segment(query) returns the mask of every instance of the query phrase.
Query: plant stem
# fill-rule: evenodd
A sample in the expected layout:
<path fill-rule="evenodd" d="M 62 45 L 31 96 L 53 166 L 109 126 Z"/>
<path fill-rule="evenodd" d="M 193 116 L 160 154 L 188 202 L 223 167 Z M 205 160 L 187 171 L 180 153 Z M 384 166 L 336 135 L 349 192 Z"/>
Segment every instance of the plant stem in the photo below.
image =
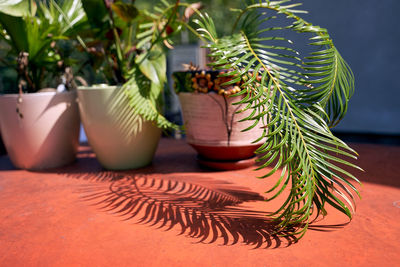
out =
<path fill-rule="evenodd" d="M 117 29 L 115 25 L 115 23 L 112 10 L 111 7 L 108 7 L 106 1 L 108 0 L 103 0 L 103 2 L 105 6 L 108 11 L 109 19 L 112 29 L 115 40 L 115 42 L 117 53 L 117 57 L 118 65 L 120 66 L 122 74 L 123 77 L 124 75 L 125 66 L 123 64 L 123 55 L 122 50 L 121 43 Z"/>

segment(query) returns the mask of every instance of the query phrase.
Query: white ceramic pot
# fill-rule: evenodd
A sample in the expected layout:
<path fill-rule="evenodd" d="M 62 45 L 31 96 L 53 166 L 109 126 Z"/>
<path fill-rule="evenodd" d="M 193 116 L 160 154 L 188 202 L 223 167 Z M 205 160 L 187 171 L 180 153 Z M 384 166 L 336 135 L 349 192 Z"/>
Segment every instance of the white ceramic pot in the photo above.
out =
<path fill-rule="evenodd" d="M 242 119 L 248 116 L 251 112 L 250 110 L 240 113 L 235 112 L 245 105 L 233 105 L 231 104 L 239 101 L 240 97 L 225 97 L 212 92 L 207 94 L 181 92 L 179 95 L 186 132 L 187 142 L 193 146 L 199 154 L 211 159 L 220 160 L 235 160 L 248 158 L 253 156 L 254 151 L 261 143 L 253 144 L 251 143 L 261 136 L 264 130 L 257 126 L 250 131 L 242 132 L 242 130 L 252 125 L 252 121 L 238 122 Z"/>
<path fill-rule="evenodd" d="M 78 87 L 78 99 L 81 118 L 88 141 L 102 166 L 111 170 L 122 170 L 139 168 L 150 164 L 153 158 L 162 132 L 151 121 L 145 121 L 142 117 L 135 114 L 129 105 L 128 98 L 120 87 L 99 85 L 101 86 L 83 87 Z"/>
<path fill-rule="evenodd" d="M 78 108 L 76 101 L 76 91 L 60 93 L 52 92 L 47 92 L 28 94 L 22 94 L 22 101 L 18 101 L 18 94 L 9 94 L 0 96 L 0 127 L 3 140 L 9 156 L 13 164 L 19 168 L 31 170 L 37 170 L 53 168 L 68 164 L 75 160 L 77 150 L 79 143 L 79 128 L 80 122 Z"/>

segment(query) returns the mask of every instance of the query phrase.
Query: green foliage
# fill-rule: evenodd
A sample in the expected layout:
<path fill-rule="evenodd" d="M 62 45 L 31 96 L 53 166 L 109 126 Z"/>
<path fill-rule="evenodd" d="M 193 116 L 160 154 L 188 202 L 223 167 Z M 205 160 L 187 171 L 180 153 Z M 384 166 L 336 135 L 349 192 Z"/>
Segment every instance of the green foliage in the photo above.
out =
<path fill-rule="evenodd" d="M 194 92 L 194 90 L 192 86 L 192 73 L 188 72 L 175 72 L 172 74 L 174 82 L 174 87 L 175 91 L 177 94 L 181 92 Z"/>
<path fill-rule="evenodd" d="M 62 42 L 72 36 L 76 36 L 83 50 L 89 52 L 91 65 L 104 76 L 106 83 L 122 85 L 137 113 L 147 119 L 155 122 L 162 129 L 176 127 L 160 115 L 161 95 L 166 79 L 166 62 L 164 46 L 171 46 L 171 35 L 185 28 L 207 43 L 213 62 L 211 66 L 216 69 L 230 70 L 223 75 L 235 77 L 242 80 L 241 102 L 253 112 L 246 119 L 254 122 L 253 127 L 263 127 L 264 133 L 259 139 L 265 142 L 257 151 L 260 155 L 260 171 L 272 165 L 271 170 L 260 178 L 265 178 L 280 170 L 280 177 L 275 186 L 266 192 L 273 194 L 270 200 L 280 195 L 285 188 L 290 187 L 290 193 L 280 208 L 274 213 L 282 228 L 293 229 L 295 234 L 304 235 L 313 216 L 326 215 L 326 205 L 331 205 L 351 218 L 355 207 L 353 192 L 359 194 L 352 182 L 357 180 L 346 168 L 359 168 L 348 160 L 357 158 L 357 153 L 330 132 L 330 128 L 338 124 L 347 111 L 348 102 L 354 91 L 354 77 L 349 67 L 335 47 L 326 29 L 314 25 L 298 16 L 305 12 L 296 8 L 301 5 L 288 0 L 276 1 L 247 1 L 222 18 L 236 18 L 232 31 L 219 28 L 225 26 L 219 19 L 215 21 L 208 15 L 198 13 L 201 19 L 194 20 L 197 28 L 195 32 L 185 12 L 191 9 L 190 3 L 158 1 L 153 11 L 138 8 L 133 1 L 86 0 L 82 3 L 78 0 L 43 3 L 30 0 L 13 1 L 0 0 L 0 39 L 8 45 L 9 51 L 0 63 L 15 67 L 18 72 L 18 79 L 28 81 L 27 90 L 31 92 L 42 88 L 46 76 L 49 80 L 58 75 L 60 62 L 67 58 L 65 46 L 61 49 Z M 303 59 L 296 50 L 296 45 L 284 37 L 285 30 L 301 35 L 312 35 L 309 45 L 315 50 Z M 22 71 L 16 67 L 17 58 L 23 52 L 28 53 L 28 64 Z M 286 17 L 287 25 L 276 26 L 273 21 L 280 16 Z M 222 3 L 220 1 L 212 1 L 212 5 Z M 226 12 L 226 7 L 230 2 L 221 8 Z M 221 32 L 230 34 L 221 37 Z M 258 75 L 249 75 L 250 71 Z"/>
<path fill-rule="evenodd" d="M 208 13 L 213 19 L 215 23 L 216 27 L 216 31 L 220 34 L 224 35 L 226 34 L 230 34 L 231 28 L 234 22 L 233 23 L 231 8 L 240 8 L 243 4 L 243 0 L 201 0 L 203 1 L 197 0 L 189 0 L 185 2 L 190 4 L 198 2 L 201 2 L 203 6 L 203 11 Z M 136 0 L 136 4 L 144 9 L 151 10 L 156 4 L 160 2 L 159 0 Z M 192 41 L 197 41 L 197 39 L 193 39 Z"/>
<path fill-rule="evenodd" d="M 123 20 L 128 23 L 134 19 L 138 15 L 138 11 L 134 4 L 128 4 L 121 2 L 116 2 L 112 4 L 111 5 L 111 9 Z"/>
<path fill-rule="evenodd" d="M 4 42 L 8 44 L 8 54 L 2 59 L 0 63 L 10 68 L 14 68 L 18 74 L 18 83 L 24 91 L 30 92 L 34 92 L 50 85 L 58 86 L 52 83 L 56 78 L 61 76 L 64 69 L 67 66 L 64 60 L 69 55 L 64 54 L 68 52 L 66 41 L 69 37 L 74 36 L 75 32 L 83 22 L 84 14 L 79 0 L 68 1 L 59 1 L 59 5 L 54 1 L 49 1 L 48 4 L 40 1 L 26 0 L 16 1 L 4 0 L 0 2 L 0 23 L 3 29 L 0 33 L 0 39 Z M 26 60 L 20 59 L 26 56 Z"/>
<path fill-rule="evenodd" d="M 265 142 L 258 150 L 262 164 L 258 169 L 263 169 L 272 165 L 271 170 L 260 178 L 267 178 L 280 169 L 280 178 L 274 187 L 266 192 L 270 193 L 275 192 L 269 199 L 275 199 L 286 188 L 291 186 L 290 193 L 281 207 L 274 213 L 282 228 L 294 227 L 294 233 L 303 236 L 313 215 L 326 214 L 326 204 L 331 205 L 351 218 L 354 211 L 354 197 L 352 192 L 358 193 L 351 181 L 359 181 L 342 166 L 359 168 L 345 158 L 356 158 L 357 153 L 332 134 L 329 127 L 337 124 L 347 111 L 348 102 L 354 90 L 354 78 L 352 72 L 335 47 L 326 29 L 314 26 L 297 15 L 305 12 L 296 8 L 301 4 L 292 4 L 290 0 L 281 1 L 249 1 L 243 9 L 236 10 L 237 18 L 232 36 L 219 37 L 213 19 L 206 14 L 196 21 L 198 33 L 207 41 L 213 68 L 231 70 L 225 75 L 238 76 L 245 82 L 240 93 L 244 98 L 239 102 L 246 104 L 246 108 L 254 111 L 246 119 L 254 122 L 253 127 L 261 127 L 265 129 L 263 135 L 259 138 Z M 316 49 L 309 57 L 301 58 L 296 50 L 296 45 L 284 37 L 284 31 L 292 31 L 298 34 L 313 34 L 309 44 Z M 286 16 L 285 26 L 276 26 L 272 24 L 276 16 Z M 257 75 L 249 76 L 249 71 L 256 72 L 262 77 L 260 82 L 255 79 Z"/>
<path fill-rule="evenodd" d="M 186 6 L 177 2 L 160 1 L 152 10 L 140 9 L 131 1 L 115 1 L 90 0 L 82 2 L 86 13 L 89 25 L 81 34 L 85 43 L 83 48 L 87 51 L 90 57 L 91 64 L 98 73 L 103 75 L 103 83 L 121 85 L 130 98 L 131 105 L 138 114 L 147 119 L 153 121 L 162 129 L 175 128 L 178 127 L 170 123 L 160 114 L 162 99 L 162 92 L 166 83 L 166 54 L 165 47 L 171 47 L 171 36 L 182 28 L 183 19 L 182 14 Z"/>
<path fill-rule="evenodd" d="M 145 120 L 153 121 L 157 122 L 157 126 L 162 129 L 176 129 L 177 126 L 168 121 L 165 117 L 161 115 L 160 110 L 161 103 L 160 94 L 161 93 L 159 84 L 149 79 L 143 75 L 141 71 L 136 69 L 137 70 L 132 70 L 131 78 L 122 86 L 128 96 L 130 97 L 130 103 L 135 109 L 136 113 L 141 115 Z"/>

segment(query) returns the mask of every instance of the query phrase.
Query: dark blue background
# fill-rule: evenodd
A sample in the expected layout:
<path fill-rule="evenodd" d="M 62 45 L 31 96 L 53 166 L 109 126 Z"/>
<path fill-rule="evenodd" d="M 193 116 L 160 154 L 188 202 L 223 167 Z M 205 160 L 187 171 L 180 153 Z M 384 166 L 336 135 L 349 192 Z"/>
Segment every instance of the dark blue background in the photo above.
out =
<path fill-rule="evenodd" d="M 351 100 L 348 114 L 336 130 L 349 132 L 391 134 L 400 134 L 400 88 L 398 80 L 400 76 L 400 15 L 400 0 L 394 0 L 303 0 L 303 8 L 310 13 L 304 16 L 315 24 L 328 29 L 337 47 L 354 72 L 356 80 L 356 92 Z"/>

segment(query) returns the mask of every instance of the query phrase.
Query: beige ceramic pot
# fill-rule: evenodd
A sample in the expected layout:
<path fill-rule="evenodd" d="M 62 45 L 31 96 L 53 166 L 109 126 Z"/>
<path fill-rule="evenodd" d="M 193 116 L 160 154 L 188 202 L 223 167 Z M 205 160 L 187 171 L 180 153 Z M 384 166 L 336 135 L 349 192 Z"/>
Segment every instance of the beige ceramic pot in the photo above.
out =
<path fill-rule="evenodd" d="M 181 92 L 179 95 L 186 132 L 187 142 L 195 148 L 200 155 L 208 159 L 217 160 L 239 160 L 253 157 L 255 149 L 259 147 L 260 143 L 251 143 L 262 135 L 263 129 L 257 127 L 245 132 L 240 131 L 252 125 L 251 121 L 238 122 L 242 119 L 248 116 L 251 112 L 235 113 L 244 105 L 231 105 L 241 99 L 237 97 L 225 97 L 212 92 L 207 94 Z"/>
<path fill-rule="evenodd" d="M 52 92 L 47 92 L 28 94 L 23 94 L 20 99 L 18 94 L 10 94 L 0 96 L 0 124 L 1 134 L 9 156 L 13 164 L 19 168 L 31 170 L 38 170 L 58 167 L 70 163 L 74 161 L 79 143 L 79 128 L 80 122 L 78 108 L 76 101 L 76 91 L 60 93 Z"/>
<path fill-rule="evenodd" d="M 112 86 L 101 85 L 90 87 L 79 87 L 78 90 L 79 107 L 82 121 L 88 141 L 102 166 L 111 170 L 122 170 L 139 168 L 150 164 L 154 156 L 161 134 L 161 130 L 156 127 L 152 122 L 146 121 L 141 117 L 135 114 L 130 106 L 127 98 L 123 91 L 120 87 Z"/>

